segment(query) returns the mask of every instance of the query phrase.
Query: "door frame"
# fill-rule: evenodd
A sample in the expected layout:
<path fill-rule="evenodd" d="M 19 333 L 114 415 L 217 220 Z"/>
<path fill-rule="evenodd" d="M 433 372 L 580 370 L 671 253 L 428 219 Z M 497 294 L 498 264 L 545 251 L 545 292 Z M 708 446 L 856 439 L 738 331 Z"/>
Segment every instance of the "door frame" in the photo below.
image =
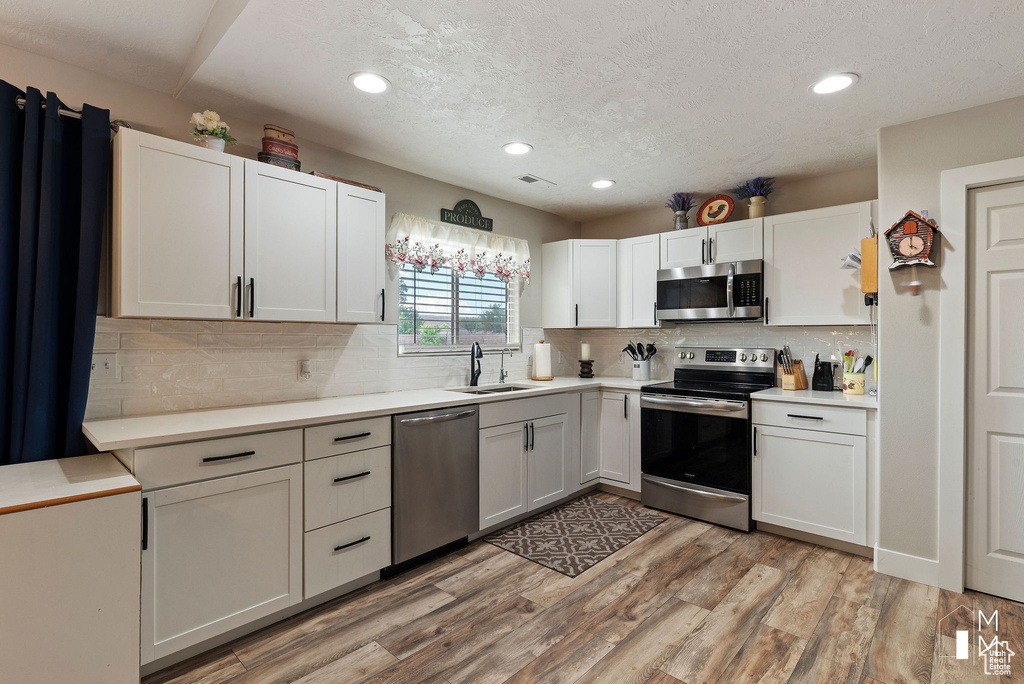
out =
<path fill-rule="evenodd" d="M 968 243 L 968 193 L 975 188 L 1024 180 L 1024 157 L 1020 157 L 942 171 L 940 175 L 941 198 L 940 205 L 942 224 L 940 228 L 943 241 L 942 279 L 946 285 L 939 304 L 940 319 L 939 334 L 940 351 L 938 367 L 946 369 L 962 368 L 963 372 L 942 372 L 939 379 L 940 411 L 939 415 L 938 550 L 938 583 L 941 588 L 963 593 L 966 558 L 966 474 L 968 450 L 966 431 L 967 370 L 965 362 L 968 344 L 967 309 L 967 266 L 971 250 Z"/>

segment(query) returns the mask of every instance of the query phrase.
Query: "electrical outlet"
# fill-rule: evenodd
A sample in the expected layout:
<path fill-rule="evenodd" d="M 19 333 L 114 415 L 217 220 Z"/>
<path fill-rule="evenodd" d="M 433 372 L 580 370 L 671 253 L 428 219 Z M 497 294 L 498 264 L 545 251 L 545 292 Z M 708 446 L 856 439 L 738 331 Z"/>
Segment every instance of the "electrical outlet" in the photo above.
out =
<path fill-rule="evenodd" d="M 564 359 L 562 351 L 558 351 L 558 361 L 559 365 L 564 363 Z"/>
<path fill-rule="evenodd" d="M 622 351 L 618 355 L 618 364 L 622 365 L 626 362 L 625 355 Z"/>
<path fill-rule="evenodd" d="M 94 354 L 92 362 L 91 375 L 92 379 L 117 379 L 116 353 L 107 353 L 105 354 Z"/>
<path fill-rule="evenodd" d="M 299 368 L 298 377 L 300 382 L 306 382 L 310 380 L 312 376 L 311 363 L 309 360 L 299 360 Z"/>

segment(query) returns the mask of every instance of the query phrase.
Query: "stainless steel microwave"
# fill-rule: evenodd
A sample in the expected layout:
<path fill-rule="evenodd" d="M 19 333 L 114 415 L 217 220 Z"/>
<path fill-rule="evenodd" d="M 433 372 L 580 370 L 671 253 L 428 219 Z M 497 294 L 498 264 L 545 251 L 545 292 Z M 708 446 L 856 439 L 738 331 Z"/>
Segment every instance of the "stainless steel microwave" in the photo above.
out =
<path fill-rule="evenodd" d="M 755 320 L 763 317 L 763 260 L 749 260 L 669 269 L 662 269 L 657 272 L 657 316 L 662 321 Z"/>

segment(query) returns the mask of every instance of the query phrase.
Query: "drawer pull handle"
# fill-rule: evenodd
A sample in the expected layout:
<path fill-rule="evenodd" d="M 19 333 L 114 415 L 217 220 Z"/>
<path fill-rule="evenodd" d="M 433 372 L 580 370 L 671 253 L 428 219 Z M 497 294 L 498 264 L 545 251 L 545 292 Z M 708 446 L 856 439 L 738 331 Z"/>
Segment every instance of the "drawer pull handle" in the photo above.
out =
<path fill-rule="evenodd" d="M 257 452 L 253 451 L 247 451 L 235 454 L 203 458 L 201 462 L 213 462 L 232 459 L 243 458 L 254 456 Z"/>
<path fill-rule="evenodd" d="M 372 538 L 369 536 L 365 536 L 360 539 L 341 545 L 335 547 L 334 550 L 336 552 L 365 542 L 370 540 Z"/>
<path fill-rule="evenodd" d="M 356 434 L 334 438 L 334 442 L 336 443 L 370 436 L 372 432 L 365 432 Z"/>
<path fill-rule="evenodd" d="M 788 417 L 793 418 L 802 419 L 823 421 L 824 419 L 823 417 L 817 416 L 804 415 L 796 414 L 787 414 Z"/>
<path fill-rule="evenodd" d="M 332 481 L 335 483 L 338 483 L 346 481 L 367 476 L 371 474 L 371 471 L 366 471 L 361 473 L 336 478 Z"/>

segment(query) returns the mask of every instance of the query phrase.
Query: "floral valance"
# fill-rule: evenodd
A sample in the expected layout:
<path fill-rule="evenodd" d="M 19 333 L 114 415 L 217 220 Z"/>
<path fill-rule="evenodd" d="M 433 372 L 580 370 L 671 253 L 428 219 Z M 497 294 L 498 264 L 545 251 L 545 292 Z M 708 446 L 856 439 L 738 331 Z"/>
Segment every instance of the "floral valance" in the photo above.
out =
<path fill-rule="evenodd" d="M 451 267 L 459 277 L 483 277 L 490 273 L 505 283 L 518 277 L 526 285 L 530 279 L 530 262 L 529 247 L 526 240 L 434 221 L 408 214 L 398 213 L 394 217 L 387 233 L 385 256 L 391 262 L 399 266 L 408 264 L 418 271 L 428 270 L 431 274 L 444 267 Z"/>

